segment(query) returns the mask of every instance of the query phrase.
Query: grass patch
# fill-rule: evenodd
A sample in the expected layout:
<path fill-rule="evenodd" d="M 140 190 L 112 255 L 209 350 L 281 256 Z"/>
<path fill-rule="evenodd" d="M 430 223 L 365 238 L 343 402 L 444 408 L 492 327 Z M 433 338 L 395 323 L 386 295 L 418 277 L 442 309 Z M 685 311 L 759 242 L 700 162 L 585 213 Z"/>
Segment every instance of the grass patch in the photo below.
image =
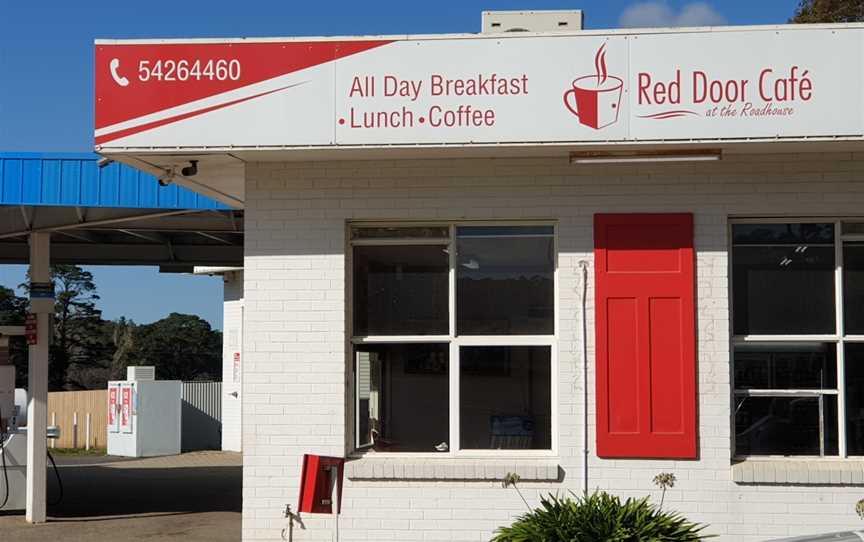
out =
<path fill-rule="evenodd" d="M 92 448 L 89 450 L 82 448 L 77 449 L 75 448 L 51 448 L 47 449 L 54 455 L 71 456 L 102 456 L 106 455 L 106 449 L 100 448 Z"/>

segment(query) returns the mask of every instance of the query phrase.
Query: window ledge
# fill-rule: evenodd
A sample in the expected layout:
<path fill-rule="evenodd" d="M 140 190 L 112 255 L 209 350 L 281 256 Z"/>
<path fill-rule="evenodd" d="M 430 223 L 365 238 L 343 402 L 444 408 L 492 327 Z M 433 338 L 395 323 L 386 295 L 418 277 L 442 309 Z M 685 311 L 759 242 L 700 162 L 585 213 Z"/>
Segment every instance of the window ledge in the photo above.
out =
<path fill-rule="evenodd" d="M 502 481 L 508 473 L 516 473 L 523 481 L 557 481 L 561 479 L 560 468 L 557 460 L 549 459 L 489 459 L 475 458 L 471 459 L 453 458 L 376 458 L 365 457 L 348 461 L 345 466 L 345 476 L 352 480 L 492 480 Z"/>
<path fill-rule="evenodd" d="M 842 460 L 820 459 L 799 460 L 787 459 L 747 459 L 732 464 L 732 474 L 733 482 L 740 484 L 795 484 L 818 485 L 864 485 L 864 460 Z"/>

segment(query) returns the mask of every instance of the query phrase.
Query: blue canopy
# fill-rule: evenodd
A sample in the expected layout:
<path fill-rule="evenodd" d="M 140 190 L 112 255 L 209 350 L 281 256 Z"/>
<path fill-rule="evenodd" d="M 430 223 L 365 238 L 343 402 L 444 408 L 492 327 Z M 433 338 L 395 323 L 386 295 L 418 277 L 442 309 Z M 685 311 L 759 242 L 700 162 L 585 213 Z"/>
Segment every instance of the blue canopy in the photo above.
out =
<path fill-rule="evenodd" d="M 145 265 L 159 265 L 166 269 L 190 271 L 194 266 L 241 266 L 243 259 L 243 212 L 175 184 L 161 185 L 155 177 L 124 164 L 105 160 L 100 167 L 100 156 L 93 154 L 26 153 L 0 153 L 0 263 L 27 263 L 29 254 L 27 241 L 32 232 L 51 232 L 51 258 L 54 263 Z"/>
<path fill-rule="evenodd" d="M 63 153 L 0 153 L 0 205 L 55 206 L 142 209 L 230 209 L 226 205 L 174 184 L 161 186 L 155 177 L 124 164 L 112 162 L 101 168 L 97 163 L 100 156 L 88 153 L 75 154 Z"/>

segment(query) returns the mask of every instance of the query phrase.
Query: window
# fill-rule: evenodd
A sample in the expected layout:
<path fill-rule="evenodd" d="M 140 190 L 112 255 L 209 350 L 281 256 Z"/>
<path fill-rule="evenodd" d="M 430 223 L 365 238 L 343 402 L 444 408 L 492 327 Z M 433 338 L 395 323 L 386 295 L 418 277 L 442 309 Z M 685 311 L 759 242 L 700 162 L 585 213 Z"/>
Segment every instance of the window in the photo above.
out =
<path fill-rule="evenodd" d="M 555 264 L 554 228 L 550 225 L 504 224 L 488 225 L 452 224 L 412 226 L 351 225 L 352 282 L 351 286 L 355 446 L 359 450 L 440 454 L 487 453 L 492 450 L 505 450 L 509 453 L 533 453 L 554 450 Z"/>
<path fill-rule="evenodd" d="M 358 444 L 362 446 L 376 445 L 382 451 L 418 452 L 431 450 L 449 440 L 448 426 L 449 420 L 449 373 L 448 348 L 446 344 L 409 344 L 365 345 L 357 348 L 357 388 Z"/>
<path fill-rule="evenodd" d="M 464 335 L 509 334 L 552 334 L 554 330 L 554 280 L 554 253 L 553 239 L 546 227 L 458 227 L 457 232 L 457 332 Z"/>
<path fill-rule="evenodd" d="M 824 456 L 864 456 L 864 307 L 864 222 L 823 221 L 732 223 L 732 277 L 735 455 Z"/>
<path fill-rule="evenodd" d="M 354 296 L 355 301 L 354 322 L 355 332 L 362 335 L 393 335 L 404 334 L 430 335 L 448 334 L 448 307 L 447 303 L 449 260 L 445 247 L 438 245 L 424 246 L 355 246 L 354 251 Z"/>
<path fill-rule="evenodd" d="M 465 449 L 551 449 L 551 401 L 550 346 L 466 346 L 460 348 L 460 443 Z"/>

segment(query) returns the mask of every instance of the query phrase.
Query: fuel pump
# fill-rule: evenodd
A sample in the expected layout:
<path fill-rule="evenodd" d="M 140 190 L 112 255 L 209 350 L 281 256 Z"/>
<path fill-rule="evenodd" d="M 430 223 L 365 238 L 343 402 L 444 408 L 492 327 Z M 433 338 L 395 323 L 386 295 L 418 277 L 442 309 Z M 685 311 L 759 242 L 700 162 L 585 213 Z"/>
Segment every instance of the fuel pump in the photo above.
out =
<path fill-rule="evenodd" d="M 9 356 L 9 337 L 26 335 L 26 328 L 22 326 L 0 326 L 0 511 L 15 510 L 24 510 L 26 506 L 27 428 L 27 395 L 26 390 L 15 388 L 15 368 Z M 53 439 L 59 438 L 60 434 L 59 427 L 49 425 L 46 438 Z M 57 468 L 49 453 L 49 458 L 54 468 L 62 499 L 62 483 Z"/>
<path fill-rule="evenodd" d="M 0 471 L 0 479 L 2 483 L 0 490 L 0 510 L 20 509 L 25 501 L 20 493 L 27 476 L 19 462 L 19 455 L 21 441 L 25 444 L 24 450 L 26 454 L 26 439 L 19 438 L 19 414 L 22 409 L 21 405 L 16 405 L 15 374 L 15 367 L 11 363 L 9 352 L 9 340 L 11 336 L 24 335 L 24 327 L 18 326 L 2 326 L 0 330 Z M 26 412 L 26 399 L 23 408 Z"/>

